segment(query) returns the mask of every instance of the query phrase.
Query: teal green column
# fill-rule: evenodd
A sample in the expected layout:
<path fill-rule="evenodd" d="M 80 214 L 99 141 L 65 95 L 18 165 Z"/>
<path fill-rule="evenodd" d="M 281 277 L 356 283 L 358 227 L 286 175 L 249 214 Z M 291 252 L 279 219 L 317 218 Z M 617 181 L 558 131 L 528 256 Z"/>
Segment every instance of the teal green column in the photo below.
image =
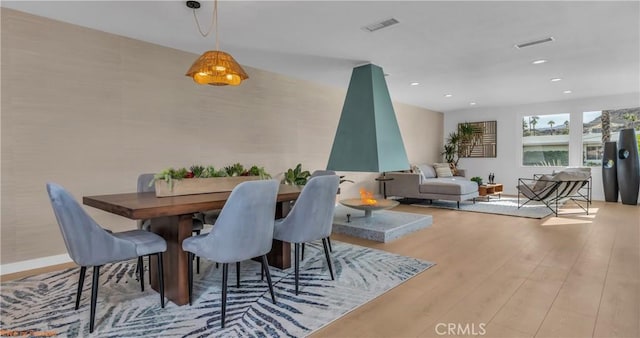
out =
<path fill-rule="evenodd" d="M 402 138 L 390 97 L 382 68 L 372 64 L 368 64 L 354 68 L 352 74 L 328 163 L 327 169 L 337 171 L 380 172 L 403 170 L 409 169 L 409 164 Z"/>

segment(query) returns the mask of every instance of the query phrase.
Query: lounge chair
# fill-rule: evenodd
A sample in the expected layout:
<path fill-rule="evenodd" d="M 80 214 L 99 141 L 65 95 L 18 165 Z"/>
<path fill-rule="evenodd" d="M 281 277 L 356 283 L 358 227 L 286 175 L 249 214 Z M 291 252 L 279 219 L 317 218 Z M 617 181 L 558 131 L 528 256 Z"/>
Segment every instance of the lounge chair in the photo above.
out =
<path fill-rule="evenodd" d="M 591 188 L 592 184 L 591 177 L 590 168 L 568 168 L 552 174 L 538 174 L 534 175 L 533 179 L 521 178 L 518 179 L 518 209 L 533 201 L 541 202 L 558 217 L 558 206 L 567 200 L 572 201 L 588 214 L 591 201 Z"/>

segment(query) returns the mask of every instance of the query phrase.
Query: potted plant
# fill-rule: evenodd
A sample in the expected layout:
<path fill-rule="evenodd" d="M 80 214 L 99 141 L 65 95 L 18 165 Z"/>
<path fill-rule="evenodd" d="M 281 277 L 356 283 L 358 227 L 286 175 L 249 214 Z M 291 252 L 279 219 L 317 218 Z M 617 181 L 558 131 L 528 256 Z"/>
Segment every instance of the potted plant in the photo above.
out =
<path fill-rule="evenodd" d="M 478 186 L 481 186 L 483 183 L 483 179 L 481 177 L 477 176 L 473 177 L 469 180 L 476 182 Z"/>
<path fill-rule="evenodd" d="M 305 170 L 303 172 L 301 162 L 294 168 L 290 168 L 284 172 L 284 177 L 282 183 L 290 185 L 305 185 L 311 175 L 309 171 Z"/>
<path fill-rule="evenodd" d="M 450 133 L 446 143 L 444 146 L 444 151 L 441 153 L 444 157 L 446 162 L 449 163 L 453 171 L 457 166 L 458 162 L 461 157 L 469 157 L 476 146 L 481 141 L 482 134 L 477 132 L 477 128 L 474 124 L 467 122 L 460 124 L 457 131 Z"/>

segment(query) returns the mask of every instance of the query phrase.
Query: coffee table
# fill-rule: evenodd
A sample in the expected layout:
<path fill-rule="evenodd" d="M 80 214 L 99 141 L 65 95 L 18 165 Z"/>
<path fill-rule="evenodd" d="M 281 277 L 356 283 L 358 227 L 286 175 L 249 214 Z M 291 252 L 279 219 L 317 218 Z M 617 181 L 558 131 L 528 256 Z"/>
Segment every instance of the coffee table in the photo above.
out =
<path fill-rule="evenodd" d="M 493 184 L 487 184 L 481 185 L 478 187 L 479 197 L 484 197 L 488 200 L 487 201 L 491 199 L 491 197 L 493 197 L 497 196 L 498 200 L 500 198 L 503 191 L 503 184 L 495 183 Z"/>

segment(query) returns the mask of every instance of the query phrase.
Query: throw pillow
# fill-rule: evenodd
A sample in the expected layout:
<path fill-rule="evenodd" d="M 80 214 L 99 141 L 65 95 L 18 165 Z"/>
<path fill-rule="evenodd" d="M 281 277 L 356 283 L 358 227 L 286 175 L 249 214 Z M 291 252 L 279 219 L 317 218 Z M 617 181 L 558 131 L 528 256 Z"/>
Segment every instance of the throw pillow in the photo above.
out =
<path fill-rule="evenodd" d="M 435 168 L 436 173 L 437 177 L 452 177 L 453 175 L 450 168 L 448 163 L 434 163 L 433 167 Z"/>
<path fill-rule="evenodd" d="M 553 180 L 556 181 L 581 181 L 586 180 L 590 177 L 590 172 L 578 170 L 564 170 L 558 172 L 553 176 Z"/>
<path fill-rule="evenodd" d="M 418 164 L 417 166 L 420 170 L 423 176 L 423 178 L 427 179 L 428 178 L 435 178 L 436 176 L 436 172 L 433 166 L 432 166 L 428 164 Z"/>
<path fill-rule="evenodd" d="M 545 174 L 540 177 L 536 182 L 532 190 L 536 192 L 539 192 L 545 189 L 548 185 L 553 184 L 554 184 L 552 175 L 547 175 Z"/>

